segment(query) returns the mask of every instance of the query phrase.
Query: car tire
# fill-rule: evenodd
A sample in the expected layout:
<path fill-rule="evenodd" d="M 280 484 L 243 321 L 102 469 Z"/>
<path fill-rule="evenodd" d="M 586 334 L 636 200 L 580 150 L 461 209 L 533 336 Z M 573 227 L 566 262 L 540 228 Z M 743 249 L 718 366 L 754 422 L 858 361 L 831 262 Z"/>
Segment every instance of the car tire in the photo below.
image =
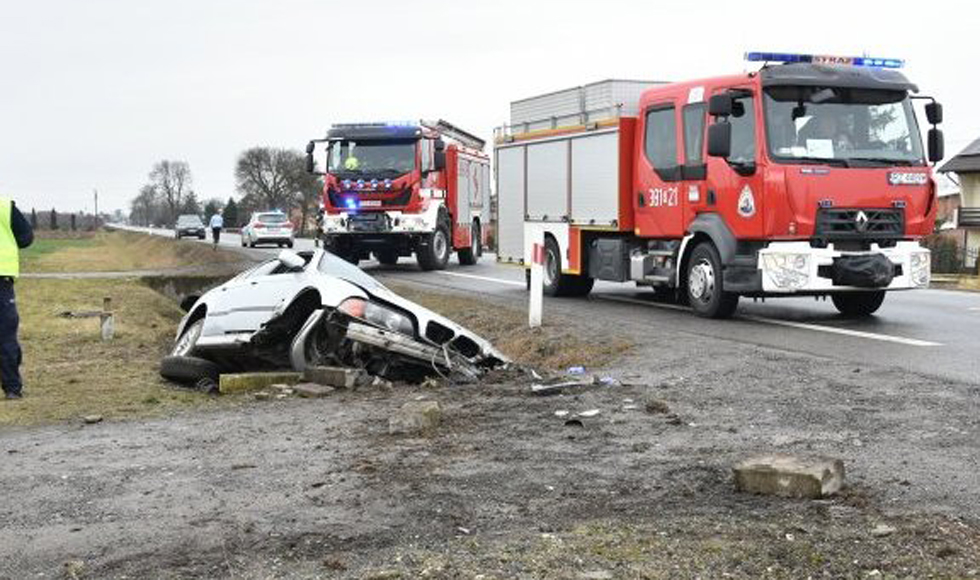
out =
<path fill-rule="evenodd" d="M 161 361 L 160 374 L 163 378 L 184 385 L 189 385 L 210 393 L 217 393 L 220 374 L 220 368 L 213 362 L 202 358 L 190 356 L 171 356 L 164 357 Z"/>
<path fill-rule="evenodd" d="M 723 286 L 723 269 L 720 257 L 716 248 L 709 242 L 702 242 L 694 248 L 687 264 L 685 279 L 685 291 L 690 307 L 700 317 L 719 319 L 732 317 L 737 307 L 739 298 L 738 294 L 724 291 Z"/>
<path fill-rule="evenodd" d="M 832 294 L 831 298 L 834 305 L 843 316 L 850 318 L 861 318 L 870 316 L 878 310 L 882 304 L 885 297 L 885 291 L 879 290 L 880 291 L 838 293 Z"/>
<path fill-rule="evenodd" d="M 392 249 L 385 249 L 383 250 L 379 250 L 372 252 L 375 258 L 381 265 L 390 266 L 396 265 L 400 257 L 397 251 Z"/>
<path fill-rule="evenodd" d="M 589 295 L 594 285 L 594 279 L 586 275 L 578 275 L 562 274 L 561 269 L 560 249 L 555 239 L 549 236 L 545 240 L 545 260 L 543 276 L 544 293 L 549 296 L 558 297 L 577 297 Z M 529 288 L 530 273 L 528 269 L 527 279 Z"/>
<path fill-rule="evenodd" d="M 294 242 L 292 241 L 290 241 L 286 243 L 287 248 L 292 249 L 294 246 Z"/>
<path fill-rule="evenodd" d="M 418 249 L 416 253 L 418 264 L 423 271 L 440 270 L 445 269 L 448 263 L 451 247 L 451 242 L 449 234 L 449 228 L 445 219 L 440 219 L 439 223 L 433 233 L 428 235 Z"/>
<path fill-rule="evenodd" d="M 471 245 L 467 248 L 462 248 L 457 251 L 457 256 L 460 264 L 468 266 L 476 264 L 482 252 L 481 245 L 481 235 L 479 223 L 474 222 L 471 227 Z"/>
<path fill-rule="evenodd" d="M 206 238 L 206 236 L 204 235 L 200 235 L 198 236 L 199 240 L 205 240 Z"/>

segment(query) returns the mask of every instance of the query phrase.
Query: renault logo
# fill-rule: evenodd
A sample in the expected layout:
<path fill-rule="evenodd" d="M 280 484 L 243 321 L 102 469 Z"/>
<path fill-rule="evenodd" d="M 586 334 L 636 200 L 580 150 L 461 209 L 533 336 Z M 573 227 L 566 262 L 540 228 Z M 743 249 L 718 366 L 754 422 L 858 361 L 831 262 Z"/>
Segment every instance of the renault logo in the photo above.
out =
<path fill-rule="evenodd" d="M 859 211 L 855 218 L 856 225 L 858 231 L 864 231 L 865 227 L 866 227 L 869 220 L 868 216 L 863 211 Z"/>

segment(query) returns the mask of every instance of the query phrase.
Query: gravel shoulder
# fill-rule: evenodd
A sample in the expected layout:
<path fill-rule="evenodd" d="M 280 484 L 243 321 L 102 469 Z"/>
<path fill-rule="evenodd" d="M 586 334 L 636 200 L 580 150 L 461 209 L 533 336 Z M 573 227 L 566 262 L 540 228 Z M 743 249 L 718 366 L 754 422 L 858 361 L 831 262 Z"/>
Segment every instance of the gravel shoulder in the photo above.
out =
<path fill-rule="evenodd" d="M 620 320 L 622 305 L 594 304 L 594 316 L 635 345 L 598 373 L 618 378 L 626 385 L 586 388 L 555 397 L 531 396 L 525 378 L 503 374 L 475 386 L 339 392 L 324 399 L 256 402 L 208 412 L 183 412 L 167 419 L 0 430 L 0 486 L 9 500 L 0 505 L 0 579 L 61 574 L 65 562 L 76 561 L 90 577 L 379 578 L 498 578 L 773 577 L 972 577 L 980 573 L 980 508 L 975 500 L 980 484 L 980 388 L 876 365 L 859 366 L 797 353 L 691 335 L 658 336 L 640 320 Z M 730 465 L 748 455 L 772 451 L 826 454 L 844 459 L 850 485 L 839 497 L 819 501 L 782 500 L 734 493 Z M 403 404 L 421 398 L 440 401 L 444 421 L 433 436 L 416 438 L 388 435 L 387 418 Z M 555 411 L 581 412 L 594 408 L 600 413 L 571 426 Z M 588 330 L 556 312 L 555 317 L 582 334 Z M 486 298 L 483 308 L 506 306 Z M 894 530 L 873 533 L 882 524 Z"/>

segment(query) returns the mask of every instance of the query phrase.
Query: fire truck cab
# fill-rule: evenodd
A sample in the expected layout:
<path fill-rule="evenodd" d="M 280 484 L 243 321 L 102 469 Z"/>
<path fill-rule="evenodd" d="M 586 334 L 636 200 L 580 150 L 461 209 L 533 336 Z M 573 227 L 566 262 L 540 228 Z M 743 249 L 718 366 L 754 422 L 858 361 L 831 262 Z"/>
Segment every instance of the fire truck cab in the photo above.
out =
<path fill-rule="evenodd" d="M 530 263 L 531 242 L 543 233 L 545 244 L 545 291 L 552 295 L 588 294 L 594 279 L 635 282 L 687 300 L 698 315 L 723 318 L 733 314 L 740 296 L 830 296 L 843 315 L 866 316 L 878 310 L 886 291 L 927 287 L 930 277 L 930 255 L 916 240 L 932 231 L 936 210 L 936 189 L 928 162 L 942 159 L 941 106 L 930 99 L 924 110 L 931 125 L 926 152 L 911 101 L 918 88 L 897 71 L 893 60 L 752 53 L 749 61 L 785 62 L 747 74 L 677 83 L 650 83 L 628 115 L 614 102 L 616 114 L 582 110 L 573 124 L 529 131 L 527 121 L 498 130 L 496 142 L 501 259 Z M 518 215 L 520 199 L 525 200 L 522 256 L 513 256 L 514 224 L 505 223 L 508 215 Z M 551 150 L 552 178 L 538 165 L 546 148 Z M 549 194 L 555 199 L 546 215 L 532 210 Z"/>
<path fill-rule="evenodd" d="M 489 222 L 489 159 L 483 152 L 484 141 L 444 121 L 429 122 L 334 124 L 324 139 L 310 141 L 307 147 L 307 171 L 315 171 L 314 154 L 316 143 L 326 143 L 326 170 L 324 174 L 323 213 L 320 219 L 320 236 L 325 248 L 355 264 L 373 254 L 381 264 L 395 264 L 400 257 L 415 254 L 421 269 L 428 270 L 445 268 L 451 252 L 455 250 L 462 265 L 474 265 L 482 254 L 485 227 Z"/>

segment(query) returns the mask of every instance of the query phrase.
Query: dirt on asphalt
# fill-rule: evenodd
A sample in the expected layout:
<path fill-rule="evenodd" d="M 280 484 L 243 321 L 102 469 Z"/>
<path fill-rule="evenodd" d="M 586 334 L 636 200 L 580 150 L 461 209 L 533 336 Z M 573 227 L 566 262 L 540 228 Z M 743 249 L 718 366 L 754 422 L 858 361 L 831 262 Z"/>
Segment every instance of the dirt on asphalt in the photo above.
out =
<path fill-rule="evenodd" d="M 625 356 L 594 372 L 624 384 L 581 388 L 557 396 L 531 396 L 527 375 L 500 372 L 479 385 L 340 391 L 322 399 L 269 400 L 205 413 L 182 413 L 167 419 L 34 428 L 0 430 L 0 522 L 0 578 L 71 575 L 96 578 L 419 578 L 806 578 L 968 578 L 980 575 L 979 385 L 951 382 L 877 365 L 860 366 L 792 352 L 690 335 L 657 336 L 639 321 L 597 334 L 596 342 L 627 337 L 636 345 Z M 745 456 L 773 451 L 842 457 L 848 471 L 848 488 L 836 498 L 814 501 L 777 499 L 735 493 L 729 468 Z M 420 399 L 439 401 L 444 421 L 432 436 L 418 438 L 388 435 L 388 417 L 405 403 Z M 591 304 L 597 320 L 621 305 Z M 568 332 L 595 332 L 568 318 Z M 597 409 L 598 415 L 567 423 L 574 414 Z"/>

